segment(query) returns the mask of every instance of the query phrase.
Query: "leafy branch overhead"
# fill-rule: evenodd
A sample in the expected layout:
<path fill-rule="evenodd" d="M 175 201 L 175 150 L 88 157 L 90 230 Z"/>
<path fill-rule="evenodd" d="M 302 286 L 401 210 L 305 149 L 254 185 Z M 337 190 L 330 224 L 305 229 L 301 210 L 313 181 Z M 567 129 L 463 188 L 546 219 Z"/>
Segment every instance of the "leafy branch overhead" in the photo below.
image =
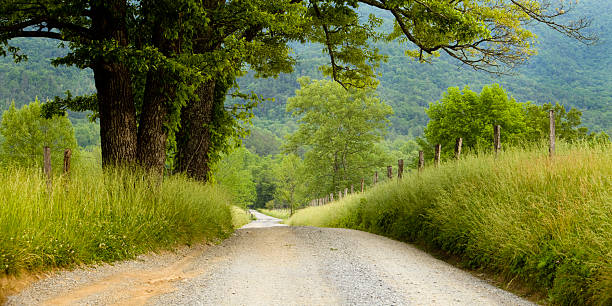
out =
<path fill-rule="evenodd" d="M 474 69 L 495 73 L 505 73 L 516 66 L 522 64 L 536 52 L 534 48 L 535 36 L 527 27 L 530 23 L 540 23 L 577 40 L 587 43 L 596 42 L 596 35 L 585 33 L 586 28 L 590 25 L 590 20 L 584 17 L 577 17 L 573 20 L 565 18 L 566 22 L 559 21 L 560 17 L 569 14 L 577 3 L 570 1 L 530 0 L 524 1 L 511 0 L 489 1 L 408 0 L 400 1 L 376 0 L 360 0 L 358 1 L 311 1 L 310 5 L 314 13 L 313 23 L 321 29 L 322 35 L 312 40 L 325 43 L 331 64 L 322 71 L 344 85 L 356 85 L 354 79 L 361 80 L 357 86 L 368 85 L 367 81 L 374 75 L 372 70 L 381 58 L 376 49 L 368 50 L 367 39 L 380 39 L 381 34 L 373 31 L 381 21 L 375 16 L 371 15 L 367 22 L 356 21 L 366 19 L 352 16 L 356 12 L 350 8 L 362 4 L 381 9 L 381 15 L 390 14 L 394 17 L 394 29 L 383 38 L 388 41 L 397 41 L 406 48 L 405 55 L 427 62 L 431 57 L 444 53 Z M 365 50 L 360 53 L 351 53 L 353 46 L 358 46 Z M 369 60 L 374 65 L 365 65 Z"/>
<path fill-rule="evenodd" d="M 182 23 L 164 23 L 164 35 L 168 37 L 182 37 L 181 52 L 206 45 L 210 47 L 228 44 L 231 51 L 240 40 L 256 41 L 252 47 L 259 50 L 245 55 L 246 62 L 263 76 L 275 75 L 271 71 L 289 72 L 295 61 L 288 56 L 287 41 L 310 41 L 323 44 L 330 59 L 330 65 L 322 68 L 323 72 L 346 86 L 362 87 L 375 85 L 375 68 L 384 57 L 368 44 L 368 40 L 382 39 L 401 42 L 406 48 L 406 54 L 423 61 L 442 52 L 475 69 L 497 72 L 502 72 L 524 62 L 534 52 L 533 45 L 535 37 L 525 26 L 532 22 L 541 23 L 569 36 L 584 42 L 595 42 L 595 36 L 584 32 L 591 22 L 582 16 L 559 22 L 559 18 L 572 12 L 578 1 L 536 0 L 475 1 L 471 0 L 357 0 L 344 1 L 332 0 L 317 0 L 293 1 L 229 1 L 224 4 L 224 9 L 212 13 L 196 1 L 156 2 L 157 7 L 147 6 L 147 1 L 128 4 L 135 23 L 141 22 L 141 26 L 135 28 L 138 35 L 148 35 L 143 19 L 149 14 L 161 14 L 150 10 L 175 10 L 180 12 Z M 9 0 L 0 5 L 3 12 L 0 22 L 0 54 L 12 53 L 19 57 L 18 48 L 8 46 L 8 40 L 15 37 L 48 37 L 80 45 L 88 44 L 87 52 L 98 52 L 107 56 L 125 56 L 132 48 L 121 49 L 119 44 L 98 39 L 91 23 L 92 8 L 91 1 L 71 1 L 67 3 L 45 0 L 16 1 Z M 390 13 L 395 21 L 392 33 L 380 33 L 376 31 L 382 22 L 379 16 L 360 17 L 356 9 L 360 4 L 378 8 L 383 16 Z M 194 35 L 200 26 L 214 31 L 222 30 L 217 39 L 204 41 Z M 86 64 L 77 52 L 62 62 L 68 64 Z M 209 58 L 204 61 L 213 68 L 219 68 L 219 59 Z M 133 40 L 137 49 L 142 49 L 147 43 L 142 38 Z M 148 24 L 149 29 L 156 25 Z"/>

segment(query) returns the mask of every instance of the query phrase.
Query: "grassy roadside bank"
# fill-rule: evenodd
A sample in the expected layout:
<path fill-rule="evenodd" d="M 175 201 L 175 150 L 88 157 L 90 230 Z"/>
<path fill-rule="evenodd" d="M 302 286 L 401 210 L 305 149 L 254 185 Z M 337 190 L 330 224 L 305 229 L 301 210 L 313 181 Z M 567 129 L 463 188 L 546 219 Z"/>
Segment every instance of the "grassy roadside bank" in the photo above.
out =
<path fill-rule="evenodd" d="M 163 182 L 145 175 L 121 170 L 103 172 L 99 170 L 74 171 L 69 178 L 54 177 L 52 192 L 48 192 L 45 180 L 39 170 L 33 169 L 6 168 L 0 171 L 0 276 L 10 276 L 23 272 L 27 273 L 99 262 L 108 262 L 131 258 L 139 254 L 202 241 L 216 241 L 229 236 L 234 230 L 233 220 L 228 197 L 220 188 L 195 182 L 179 176 L 163 178 Z"/>
<path fill-rule="evenodd" d="M 551 303 L 570 305 L 612 305 L 612 146 L 584 147 L 559 144 L 557 156 L 550 162 L 543 148 L 528 150 L 513 149 L 503 153 L 497 159 L 493 156 L 467 156 L 460 161 L 447 163 L 438 168 L 428 168 L 423 173 L 407 175 L 402 181 L 382 184 L 361 195 L 355 195 L 329 205 L 304 209 L 297 212 L 287 223 L 291 225 L 305 225 L 352 228 L 371 232 L 410 242 L 419 242 L 459 257 L 464 265 L 473 269 L 486 269 L 502 276 L 509 282 L 516 277 L 534 289 L 547 295 Z"/>
<path fill-rule="evenodd" d="M 264 209 L 260 208 L 256 210 L 266 215 L 271 216 L 275 218 L 286 220 L 290 217 L 290 210 L 288 209 Z"/>
<path fill-rule="evenodd" d="M 231 211 L 233 227 L 237 229 L 248 223 L 252 221 L 251 216 L 252 215 L 248 212 L 249 211 L 242 208 L 235 206 L 231 205 Z"/>

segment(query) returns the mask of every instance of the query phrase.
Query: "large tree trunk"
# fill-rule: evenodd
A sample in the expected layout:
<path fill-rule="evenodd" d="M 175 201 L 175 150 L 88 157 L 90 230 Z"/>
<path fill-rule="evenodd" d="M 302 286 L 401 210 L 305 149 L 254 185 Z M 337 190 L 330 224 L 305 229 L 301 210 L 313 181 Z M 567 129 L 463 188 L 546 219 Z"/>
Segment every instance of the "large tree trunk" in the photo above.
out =
<path fill-rule="evenodd" d="M 137 158 L 139 163 L 143 168 L 162 175 L 165 165 L 166 151 L 167 131 L 164 125 L 167 119 L 167 108 L 168 98 L 173 90 L 164 79 L 165 75 L 161 70 L 152 70 L 148 72 L 138 132 L 138 145 Z"/>
<path fill-rule="evenodd" d="M 102 57 L 95 60 L 92 66 L 97 93 L 99 106 L 100 129 L 103 166 L 122 164 L 131 164 L 135 162 L 137 145 L 136 122 L 136 116 L 132 92 L 130 71 L 126 64 L 117 60 Z M 128 46 L 127 37 L 126 16 L 127 4 L 125 0 L 109 0 L 105 1 L 95 2 L 91 9 L 92 27 L 96 40 L 105 41 L 115 40 L 121 46 Z"/>
<path fill-rule="evenodd" d="M 209 160 L 209 153 L 211 146 L 211 135 L 209 126 L 213 118 L 213 109 L 215 97 L 215 81 L 212 79 L 201 84 L 197 91 L 199 98 L 197 101 L 191 101 L 181 110 L 181 128 L 177 135 L 177 170 L 185 173 L 189 176 L 201 181 L 207 181 L 210 169 Z"/>
<path fill-rule="evenodd" d="M 168 132 L 164 125 L 167 123 L 168 107 L 174 98 L 177 85 L 172 83 L 173 77 L 172 73 L 162 64 L 158 63 L 156 68 L 152 68 L 148 71 L 143 99 L 138 132 L 138 147 L 137 156 L 139 164 L 145 169 L 159 174 L 163 173 L 166 155 L 166 144 Z M 172 41 L 165 38 L 163 34 L 162 16 L 149 16 L 154 23 L 152 42 L 156 47 L 168 57 L 175 49 L 176 41 Z M 148 4 L 156 4 L 154 2 Z"/>

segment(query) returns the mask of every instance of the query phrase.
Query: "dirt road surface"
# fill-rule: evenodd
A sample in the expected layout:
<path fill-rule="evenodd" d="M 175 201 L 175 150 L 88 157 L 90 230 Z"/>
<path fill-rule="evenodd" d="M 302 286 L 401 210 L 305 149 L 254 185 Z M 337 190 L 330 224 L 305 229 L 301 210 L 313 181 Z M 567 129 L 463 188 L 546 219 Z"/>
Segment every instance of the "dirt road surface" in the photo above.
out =
<path fill-rule="evenodd" d="M 433 257 L 409 245 L 379 236 L 354 230 L 305 227 L 290 227 L 279 224 L 280 220 L 254 212 L 258 219 L 242 228 L 221 244 L 212 246 L 204 245 L 183 248 L 174 253 L 153 254 L 117 264 L 57 273 L 32 285 L 18 295 L 9 298 L 8 305 L 62 304 L 75 305 L 529 305 L 530 303 Z"/>

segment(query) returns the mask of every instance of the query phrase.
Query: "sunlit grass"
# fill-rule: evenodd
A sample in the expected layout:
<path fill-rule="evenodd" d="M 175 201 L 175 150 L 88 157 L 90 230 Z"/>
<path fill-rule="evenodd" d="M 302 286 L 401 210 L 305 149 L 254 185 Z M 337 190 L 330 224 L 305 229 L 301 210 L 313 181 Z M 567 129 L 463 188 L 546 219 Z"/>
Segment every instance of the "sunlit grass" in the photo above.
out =
<path fill-rule="evenodd" d="M 257 209 L 258 211 L 262 213 L 279 219 L 283 219 L 284 220 L 289 218 L 290 216 L 290 210 L 288 209 Z"/>
<path fill-rule="evenodd" d="M 467 156 L 458 161 L 447 162 L 438 168 L 428 168 L 422 173 L 411 173 L 400 182 L 393 181 L 376 186 L 364 194 L 350 197 L 328 205 L 301 210 L 287 221 L 292 225 L 308 225 L 353 228 L 373 232 L 406 241 L 418 241 L 459 256 L 470 268 L 488 268 L 510 279 L 517 277 L 537 290 L 547 293 L 552 303 L 567 304 L 589 304 L 608 305 L 612 303 L 612 146 L 569 145 L 561 143 L 557 147 L 558 153 L 552 160 L 548 158 L 546 148 L 511 149 L 496 157 L 491 155 Z"/>
<path fill-rule="evenodd" d="M 0 173 L 0 273 L 14 273 L 24 270 L 36 271 L 50 268 L 70 266 L 75 264 L 124 259 L 149 251 L 171 248 L 180 244 L 190 244 L 201 240 L 213 241 L 228 236 L 233 230 L 228 198 L 220 189 L 192 181 L 180 176 L 154 178 L 145 174 L 124 170 L 109 170 L 104 173 L 98 169 L 74 170 L 69 177 L 54 177 L 52 190 L 48 190 L 41 171 L 36 169 L 4 168 Z"/>
<path fill-rule="evenodd" d="M 231 210 L 233 227 L 235 228 L 239 228 L 246 224 L 247 224 L 252 221 L 250 212 L 249 211 L 242 208 L 235 206 L 231 206 Z"/>

